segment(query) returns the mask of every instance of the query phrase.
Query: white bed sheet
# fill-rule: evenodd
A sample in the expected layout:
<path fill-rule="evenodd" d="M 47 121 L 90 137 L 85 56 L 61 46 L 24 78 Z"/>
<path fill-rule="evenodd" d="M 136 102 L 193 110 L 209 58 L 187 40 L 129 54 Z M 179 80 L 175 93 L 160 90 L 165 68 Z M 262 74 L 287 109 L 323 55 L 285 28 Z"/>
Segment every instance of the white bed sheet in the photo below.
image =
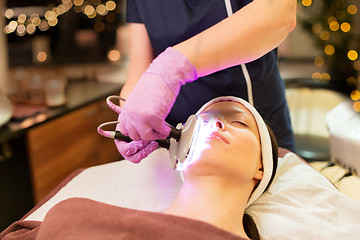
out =
<path fill-rule="evenodd" d="M 301 160 L 294 153 L 289 153 L 279 160 L 279 167 L 273 183 L 269 189 L 246 210 L 252 215 L 258 227 L 262 239 L 335 239 L 350 240 L 357 239 L 360 231 L 360 203 L 338 191 L 326 178 Z M 150 211 L 161 211 L 167 207 L 176 195 L 182 184 L 181 178 L 178 173 L 172 170 L 169 163 L 167 150 L 159 149 L 151 154 L 139 164 L 134 164 L 127 161 L 116 162 L 86 169 L 74 178 L 53 197 L 25 219 L 42 221 L 49 209 L 62 200 L 74 197 L 83 197 L 118 206 Z"/>

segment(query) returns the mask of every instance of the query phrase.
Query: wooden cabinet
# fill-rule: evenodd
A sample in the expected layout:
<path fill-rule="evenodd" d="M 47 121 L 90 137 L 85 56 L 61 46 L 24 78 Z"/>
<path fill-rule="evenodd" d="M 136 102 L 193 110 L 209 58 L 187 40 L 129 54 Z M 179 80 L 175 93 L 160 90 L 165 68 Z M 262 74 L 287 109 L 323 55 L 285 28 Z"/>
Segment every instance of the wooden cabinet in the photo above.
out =
<path fill-rule="evenodd" d="M 96 129 L 99 124 L 103 122 L 116 120 L 118 115 L 108 108 L 103 100 L 89 105 L 42 124 L 29 130 L 27 137 L 28 155 L 29 157 L 35 202 L 39 202 L 44 197 L 68 175 L 76 169 L 86 167 L 102 164 L 122 159 L 116 148 L 113 140 L 101 136 L 97 133 Z"/>

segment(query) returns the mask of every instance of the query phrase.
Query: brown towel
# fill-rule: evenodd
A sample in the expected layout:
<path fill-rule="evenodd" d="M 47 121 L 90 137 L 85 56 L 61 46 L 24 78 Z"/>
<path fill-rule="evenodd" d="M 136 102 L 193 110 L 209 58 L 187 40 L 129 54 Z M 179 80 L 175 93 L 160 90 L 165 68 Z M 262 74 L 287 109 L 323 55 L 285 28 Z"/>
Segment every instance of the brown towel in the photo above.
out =
<path fill-rule="evenodd" d="M 64 240 L 68 239 L 85 240 L 93 239 L 106 240 L 143 240 L 147 239 L 164 240 L 190 239 L 203 240 L 243 240 L 242 238 L 204 222 L 194 220 L 165 214 L 128 209 L 114 206 L 87 199 L 79 198 L 73 198 L 61 202 L 53 207 L 48 213 L 42 223 L 36 222 L 28 222 L 22 221 L 15 223 L 2 233 L 5 240 L 9 239 L 14 240 L 20 239 L 25 240 L 35 239 L 42 240 Z"/>

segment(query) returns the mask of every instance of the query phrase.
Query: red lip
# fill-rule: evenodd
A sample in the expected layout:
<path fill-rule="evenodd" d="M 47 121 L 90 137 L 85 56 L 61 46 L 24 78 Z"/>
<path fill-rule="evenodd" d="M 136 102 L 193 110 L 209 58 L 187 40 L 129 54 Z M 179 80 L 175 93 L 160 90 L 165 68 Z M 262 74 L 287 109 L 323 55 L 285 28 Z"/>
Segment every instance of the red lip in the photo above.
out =
<path fill-rule="evenodd" d="M 222 135 L 218 132 L 212 132 L 209 136 L 208 138 L 219 138 L 224 142 L 227 144 L 229 144 L 228 140 Z"/>

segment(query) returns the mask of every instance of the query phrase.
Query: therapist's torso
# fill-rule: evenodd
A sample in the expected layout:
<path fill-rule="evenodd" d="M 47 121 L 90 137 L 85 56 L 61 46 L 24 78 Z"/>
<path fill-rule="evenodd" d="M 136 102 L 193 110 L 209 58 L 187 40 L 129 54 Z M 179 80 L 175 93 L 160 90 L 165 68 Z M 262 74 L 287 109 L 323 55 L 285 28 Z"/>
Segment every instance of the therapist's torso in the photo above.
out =
<path fill-rule="evenodd" d="M 227 11 L 223 0 L 127 0 L 127 21 L 145 24 L 154 52 L 155 56 L 164 51 L 167 47 L 172 46 L 184 41 L 221 21 L 227 17 Z M 277 65 L 277 50 L 275 49 L 257 60 L 246 64 L 252 83 L 254 105 L 273 130 L 279 142 L 279 146 L 294 150 L 294 142 L 288 109 L 285 97 L 283 80 L 281 79 Z M 166 121 L 171 124 L 175 125 L 180 122 L 184 123 L 189 116 L 197 111 L 203 104 L 212 99 L 219 96 L 226 96 L 230 95 L 248 99 L 247 86 L 241 66 L 235 66 L 198 79 L 197 81 L 187 84 L 182 87 L 174 105 Z M 251 2 L 250 0 L 232 0 L 231 3 L 234 12 Z"/>

